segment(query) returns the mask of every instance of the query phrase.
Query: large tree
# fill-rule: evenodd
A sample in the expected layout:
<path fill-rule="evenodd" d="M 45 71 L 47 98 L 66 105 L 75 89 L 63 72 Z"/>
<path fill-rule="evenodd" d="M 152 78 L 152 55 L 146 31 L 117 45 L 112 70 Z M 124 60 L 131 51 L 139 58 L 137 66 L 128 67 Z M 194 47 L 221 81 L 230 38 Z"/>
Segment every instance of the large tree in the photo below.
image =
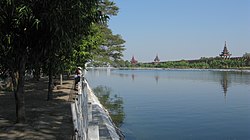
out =
<path fill-rule="evenodd" d="M 93 59 L 93 63 L 97 65 L 109 64 L 113 66 L 117 66 L 120 60 L 121 62 L 122 58 L 124 49 L 125 51 L 124 44 L 125 42 L 119 34 L 114 35 L 110 29 L 106 26 L 102 25 L 104 26 L 100 26 L 100 29 L 103 34 L 103 40 L 100 45 L 98 49 L 95 49 L 98 51 L 94 51 Z"/>
<path fill-rule="evenodd" d="M 78 64 L 76 65 L 81 65 L 81 63 L 83 67 L 86 62 L 92 62 L 93 65 L 98 66 L 108 65 L 117 66 L 120 62 L 122 59 L 123 54 L 122 54 L 125 49 L 124 46 L 125 41 L 122 39 L 121 35 L 112 33 L 111 29 L 109 29 L 108 24 L 109 23 L 105 22 L 101 24 L 100 23 L 92 24 L 91 28 L 90 32 L 91 31 L 89 35 L 82 38 L 81 45 L 76 48 L 74 55 L 73 62 L 77 62 L 74 60 L 77 60 Z M 107 0 L 103 0 L 100 4 L 99 10 L 104 14 L 110 16 L 108 17 L 116 16 L 119 10 L 119 9 L 114 2 Z"/>
<path fill-rule="evenodd" d="M 24 79 L 25 69 L 29 54 L 29 52 L 32 48 L 30 40 L 32 40 L 32 32 L 38 27 L 34 24 L 38 24 L 38 19 L 34 15 L 32 9 L 32 2 L 30 1 L 18 0 L 20 1 L 8 0 L 2 0 L 0 4 L 0 34 L 1 39 L 0 42 L 1 49 L 0 59 L 2 67 L 1 71 L 8 71 L 13 83 L 14 89 L 16 108 L 16 112 L 17 122 L 24 122 L 25 120 L 24 84 Z"/>

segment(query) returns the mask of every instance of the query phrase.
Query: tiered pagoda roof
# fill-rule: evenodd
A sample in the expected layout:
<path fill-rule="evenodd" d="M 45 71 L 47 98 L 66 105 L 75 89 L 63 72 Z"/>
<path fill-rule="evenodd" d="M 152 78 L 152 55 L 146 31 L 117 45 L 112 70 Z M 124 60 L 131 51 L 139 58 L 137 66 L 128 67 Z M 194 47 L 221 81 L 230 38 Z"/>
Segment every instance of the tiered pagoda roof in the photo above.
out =
<path fill-rule="evenodd" d="M 130 62 L 132 63 L 130 64 L 134 64 L 132 65 L 137 64 L 137 61 L 134 57 L 133 55 L 132 58 Z"/>
<path fill-rule="evenodd" d="M 154 60 L 155 63 L 159 63 L 160 61 L 159 56 L 158 58 L 158 54 L 157 54 Z"/>
<path fill-rule="evenodd" d="M 225 43 L 224 48 L 220 55 L 222 57 L 227 58 L 231 56 L 233 54 L 230 54 L 228 50 L 226 44 L 226 40 Z"/>

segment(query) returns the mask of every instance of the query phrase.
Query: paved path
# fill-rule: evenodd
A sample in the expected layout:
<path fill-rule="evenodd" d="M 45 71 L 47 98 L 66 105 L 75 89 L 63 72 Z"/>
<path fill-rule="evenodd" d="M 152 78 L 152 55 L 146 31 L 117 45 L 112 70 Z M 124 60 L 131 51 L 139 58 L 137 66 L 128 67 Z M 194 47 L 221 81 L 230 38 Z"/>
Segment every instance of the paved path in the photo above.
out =
<path fill-rule="evenodd" d="M 35 81 L 26 81 L 25 88 L 25 94 L 26 114 L 27 124 L 15 124 L 15 106 L 14 97 L 13 93 L 4 92 L 0 91 L 0 139 L 7 140 L 17 139 L 20 140 L 53 140 L 57 139 L 64 140 L 70 140 L 72 136 L 73 131 L 73 127 L 69 97 L 70 93 L 74 92 L 72 89 L 73 80 L 68 80 L 64 81 L 62 86 L 55 90 L 54 89 L 53 100 L 49 101 L 46 101 L 47 93 L 47 84 L 48 82 L 46 78 L 42 78 L 39 82 Z"/>

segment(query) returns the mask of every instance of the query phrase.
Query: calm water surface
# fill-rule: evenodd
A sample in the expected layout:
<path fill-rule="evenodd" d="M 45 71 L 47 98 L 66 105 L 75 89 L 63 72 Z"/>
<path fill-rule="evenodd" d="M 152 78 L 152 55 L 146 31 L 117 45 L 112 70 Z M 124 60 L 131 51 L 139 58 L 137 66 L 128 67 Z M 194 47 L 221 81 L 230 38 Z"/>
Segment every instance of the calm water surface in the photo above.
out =
<path fill-rule="evenodd" d="M 125 135 L 127 140 L 214 140 L 250 140 L 250 73 L 231 72 L 211 71 L 187 70 L 89 70 L 86 77 L 93 88 L 99 85 L 106 86 L 112 88 L 113 93 L 123 98 L 124 104 L 124 109 L 126 116 L 123 124 L 121 128 Z"/>

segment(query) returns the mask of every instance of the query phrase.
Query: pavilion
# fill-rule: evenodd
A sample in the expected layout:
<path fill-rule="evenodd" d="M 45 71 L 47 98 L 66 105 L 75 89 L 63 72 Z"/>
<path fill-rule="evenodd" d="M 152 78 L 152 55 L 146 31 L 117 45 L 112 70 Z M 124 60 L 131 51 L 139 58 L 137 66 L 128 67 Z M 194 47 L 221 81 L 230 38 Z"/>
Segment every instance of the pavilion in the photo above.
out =
<path fill-rule="evenodd" d="M 229 57 L 233 54 L 230 54 L 228 50 L 226 44 L 226 40 L 225 43 L 224 48 L 220 55 L 221 57 L 226 58 L 231 58 Z"/>
<path fill-rule="evenodd" d="M 131 60 L 132 61 L 130 61 L 132 65 L 138 64 L 136 63 L 138 62 L 134 57 L 133 55 Z"/>
<path fill-rule="evenodd" d="M 154 60 L 154 63 L 157 64 L 161 61 L 160 60 L 158 56 L 158 54 L 157 54 Z"/>

